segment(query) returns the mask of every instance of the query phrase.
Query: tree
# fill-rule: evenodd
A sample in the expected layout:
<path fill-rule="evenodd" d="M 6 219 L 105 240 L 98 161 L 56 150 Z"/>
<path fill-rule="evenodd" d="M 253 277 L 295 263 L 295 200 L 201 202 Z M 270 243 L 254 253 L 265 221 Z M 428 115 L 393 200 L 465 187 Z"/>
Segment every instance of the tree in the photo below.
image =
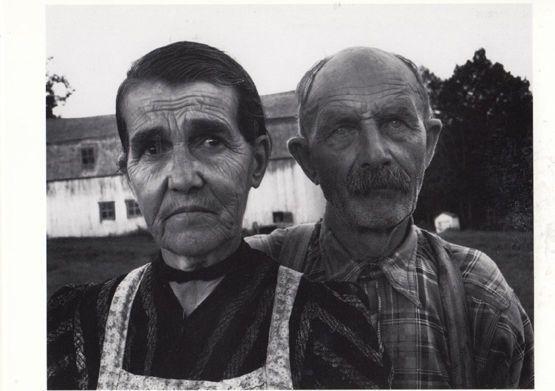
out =
<path fill-rule="evenodd" d="M 74 91 L 69 82 L 63 75 L 59 75 L 55 73 L 50 73 L 47 69 L 46 76 L 46 118 L 59 118 L 54 113 L 54 108 L 64 103 L 71 96 Z M 53 58 L 49 57 L 47 60 L 47 64 Z"/>
<path fill-rule="evenodd" d="M 455 210 L 449 201 L 453 199 L 457 184 L 454 180 L 454 173 L 451 161 L 447 158 L 450 152 L 442 136 L 440 137 L 437 144 L 434 158 L 429 168 L 427 169 L 425 179 L 419 196 L 418 207 L 414 214 L 415 221 L 421 226 L 428 228 L 433 228 L 433 218 L 443 211 L 453 211 Z M 439 110 L 439 96 L 443 86 L 443 81 L 427 68 L 421 66 L 419 70 L 421 74 L 424 84 L 427 88 L 434 116 L 438 118 L 442 118 L 442 114 Z"/>
<path fill-rule="evenodd" d="M 532 229 L 532 95 L 527 81 L 512 75 L 499 63 L 493 64 L 486 56 L 485 49 L 479 49 L 474 54 L 473 58 L 455 69 L 451 78 L 441 82 L 428 75 L 429 87 L 434 88 L 430 101 L 435 102 L 444 126 L 434 160 L 428 170 L 426 182 L 422 190 L 423 201 L 418 206 L 453 211 L 461 216 L 461 221 L 467 228 L 514 229 Z M 449 185 L 448 189 L 438 188 Z"/>

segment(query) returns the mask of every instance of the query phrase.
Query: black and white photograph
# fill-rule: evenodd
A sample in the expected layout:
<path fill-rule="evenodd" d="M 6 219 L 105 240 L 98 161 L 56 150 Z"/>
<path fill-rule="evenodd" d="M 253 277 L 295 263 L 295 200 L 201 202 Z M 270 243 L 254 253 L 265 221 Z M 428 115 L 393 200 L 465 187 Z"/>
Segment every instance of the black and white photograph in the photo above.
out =
<path fill-rule="evenodd" d="M 537 8 L 531 3 L 477 3 L 408 4 L 238 4 L 96 5 L 44 4 L 41 10 L 43 50 L 37 54 L 43 73 L 33 78 L 46 96 L 38 108 L 37 154 L 27 152 L 28 158 L 38 162 L 39 216 L 31 235 L 39 237 L 39 284 L 18 282 L 1 271 L 4 308 L 38 312 L 33 344 L 41 344 L 35 383 L 47 389 L 439 389 L 546 388 L 535 377 L 536 367 L 545 367 L 553 294 L 545 290 L 553 270 L 544 263 L 554 252 L 555 224 L 549 222 L 549 174 L 540 176 L 539 165 L 549 161 L 549 139 L 539 142 L 540 112 L 550 105 L 538 76 Z M 29 243 L 12 246 L 3 224 L 1 240 L 6 253 L 28 257 Z M 13 287 L 35 299 L 31 308 L 11 294 Z M 15 371 L 5 385 L 16 390 L 26 382 Z M 17 314 L 3 330 L 29 327 Z M 13 220 L 17 210 L 2 203 L 4 218 Z M 23 190 L 18 198 L 29 204 L 34 196 Z M 26 360 L 24 353 L 1 370 Z M 24 277 L 32 266 L 29 260 L 18 275 Z M 28 222 L 14 227 L 15 232 L 26 232 Z M 6 73 L 6 84 L 16 84 Z"/>

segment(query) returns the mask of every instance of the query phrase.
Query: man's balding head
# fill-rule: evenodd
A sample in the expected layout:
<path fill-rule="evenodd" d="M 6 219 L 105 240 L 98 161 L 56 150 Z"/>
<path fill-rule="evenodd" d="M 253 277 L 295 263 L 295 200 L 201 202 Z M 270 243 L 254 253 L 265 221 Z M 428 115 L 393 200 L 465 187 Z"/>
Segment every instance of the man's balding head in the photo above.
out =
<path fill-rule="evenodd" d="M 351 47 L 343 50 L 316 63 L 303 77 L 297 87 L 297 97 L 299 104 L 299 122 L 301 134 L 305 137 L 310 126 L 310 120 L 319 101 L 327 92 L 344 90 L 348 88 L 363 88 L 375 83 L 380 83 L 389 80 L 393 83 L 404 83 L 408 89 L 418 96 L 419 109 L 423 119 L 431 118 L 432 112 L 427 91 L 416 65 L 411 61 L 402 56 L 384 51 L 376 48 L 360 47 Z"/>
<path fill-rule="evenodd" d="M 288 141 L 289 150 L 311 180 L 320 185 L 327 201 L 326 216 L 335 216 L 349 226 L 364 230 L 389 230 L 407 220 L 414 210 L 425 172 L 432 158 L 441 128 L 441 122 L 431 117 L 428 95 L 416 68 L 412 62 L 400 56 L 377 49 L 357 47 L 346 49 L 317 63 L 305 76 L 298 85 L 300 136 Z"/>

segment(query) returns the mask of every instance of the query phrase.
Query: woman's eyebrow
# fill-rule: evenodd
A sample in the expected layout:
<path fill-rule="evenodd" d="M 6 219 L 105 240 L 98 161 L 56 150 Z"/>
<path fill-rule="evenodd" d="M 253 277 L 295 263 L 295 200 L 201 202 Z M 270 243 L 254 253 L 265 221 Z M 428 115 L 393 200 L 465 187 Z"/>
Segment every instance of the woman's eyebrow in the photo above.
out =
<path fill-rule="evenodd" d="M 132 137 L 130 141 L 132 145 L 140 145 L 149 140 L 155 137 L 161 137 L 164 132 L 163 128 L 157 127 L 148 128 L 142 129 L 136 132 Z"/>
<path fill-rule="evenodd" d="M 220 121 L 212 119 L 193 119 L 191 122 L 191 134 L 196 135 L 207 133 L 214 135 L 218 134 L 221 135 L 227 135 L 231 134 L 231 130 L 228 125 Z"/>

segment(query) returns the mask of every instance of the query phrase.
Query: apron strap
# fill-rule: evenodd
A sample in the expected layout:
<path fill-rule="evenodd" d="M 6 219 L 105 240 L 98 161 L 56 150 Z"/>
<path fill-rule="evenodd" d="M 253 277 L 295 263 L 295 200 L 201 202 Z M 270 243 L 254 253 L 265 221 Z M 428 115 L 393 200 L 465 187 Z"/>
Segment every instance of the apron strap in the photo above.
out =
<path fill-rule="evenodd" d="M 278 272 L 271 322 L 269 332 L 266 363 L 266 372 L 267 388 L 272 389 L 293 389 L 291 373 L 289 341 L 289 322 L 299 284 L 301 279 L 302 273 L 296 271 L 280 265 Z"/>
<path fill-rule="evenodd" d="M 105 327 L 105 333 L 101 356 L 98 384 L 97 389 L 116 389 L 122 368 L 129 321 L 133 300 L 139 287 L 145 272 L 150 266 L 149 263 L 130 272 L 119 284 L 112 299 Z"/>

